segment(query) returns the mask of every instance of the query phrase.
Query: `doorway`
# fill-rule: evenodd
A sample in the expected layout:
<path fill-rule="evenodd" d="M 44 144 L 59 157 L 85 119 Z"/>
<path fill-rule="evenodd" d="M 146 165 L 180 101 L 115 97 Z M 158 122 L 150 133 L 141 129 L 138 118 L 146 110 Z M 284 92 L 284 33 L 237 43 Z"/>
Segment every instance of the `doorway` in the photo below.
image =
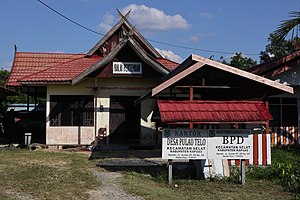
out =
<path fill-rule="evenodd" d="M 109 144 L 140 144 L 140 119 L 141 113 L 140 104 L 136 105 L 135 106 L 134 101 L 139 97 L 129 96 L 110 96 L 110 129 Z"/>

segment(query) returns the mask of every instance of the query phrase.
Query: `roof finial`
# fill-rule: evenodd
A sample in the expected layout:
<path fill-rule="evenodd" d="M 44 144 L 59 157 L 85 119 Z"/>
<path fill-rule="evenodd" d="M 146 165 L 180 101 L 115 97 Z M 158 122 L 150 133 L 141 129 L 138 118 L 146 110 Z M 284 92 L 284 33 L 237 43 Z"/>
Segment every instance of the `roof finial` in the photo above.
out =
<path fill-rule="evenodd" d="M 120 18 L 125 19 L 127 19 L 128 18 L 131 11 L 131 9 L 124 15 L 117 9 L 116 9 Z"/>
<path fill-rule="evenodd" d="M 15 54 L 17 51 L 17 46 L 18 45 L 14 44 L 14 48 Z"/>

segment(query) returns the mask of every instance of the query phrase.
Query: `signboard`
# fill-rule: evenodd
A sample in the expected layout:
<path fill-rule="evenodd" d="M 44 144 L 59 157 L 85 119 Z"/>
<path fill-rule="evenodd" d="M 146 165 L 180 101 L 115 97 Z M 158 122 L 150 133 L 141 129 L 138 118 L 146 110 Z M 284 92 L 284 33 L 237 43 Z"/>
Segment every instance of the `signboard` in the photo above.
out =
<path fill-rule="evenodd" d="M 162 146 L 162 158 L 165 159 L 250 159 L 253 154 L 253 141 L 251 136 L 251 130 L 245 129 L 163 129 Z"/>
<path fill-rule="evenodd" d="M 162 146 L 162 158 L 165 159 L 207 159 L 207 146 L 208 130 L 204 129 L 163 129 Z"/>
<path fill-rule="evenodd" d="M 142 63 L 138 62 L 113 62 L 113 74 L 142 74 Z"/>
<path fill-rule="evenodd" d="M 208 158 L 211 159 L 250 159 L 253 155 L 253 140 L 251 136 L 250 138 L 251 132 L 251 130 L 243 129 L 218 129 L 214 130 L 209 130 L 209 134 L 208 147 L 209 145 L 208 154 Z"/>

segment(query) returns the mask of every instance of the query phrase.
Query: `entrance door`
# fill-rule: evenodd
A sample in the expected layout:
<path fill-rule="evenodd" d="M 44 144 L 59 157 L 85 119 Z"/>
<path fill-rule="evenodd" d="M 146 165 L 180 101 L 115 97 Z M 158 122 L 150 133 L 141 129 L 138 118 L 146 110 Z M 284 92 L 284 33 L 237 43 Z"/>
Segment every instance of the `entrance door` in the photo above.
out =
<path fill-rule="evenodd" d="M 140 117 L 141 113 L 140 109 L 140 105 L 134 105 L 134 101 L 139 97 L 117 96 L 110 96 L 110 133 L 109 140 L 111 144 L 139 144 L 140 136 Z"/>

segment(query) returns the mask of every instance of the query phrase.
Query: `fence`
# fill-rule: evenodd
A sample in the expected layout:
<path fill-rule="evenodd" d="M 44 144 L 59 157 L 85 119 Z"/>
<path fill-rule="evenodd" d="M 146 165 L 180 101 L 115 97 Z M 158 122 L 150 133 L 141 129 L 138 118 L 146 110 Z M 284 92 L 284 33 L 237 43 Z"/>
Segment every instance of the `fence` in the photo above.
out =
<path fill-rule="evenodd" d="M 300 134 L 298 134 L 298 127 L 294 127 L 291 126 L 287 127 L 274 127 L 270 128 L 270 134 L 254 134 L 251 136 L 253 139 L 253 159 L 248 160 L 246 164 L 257 165 L 270 165 L 271 163 L 271 147 L 274 146 L 281 145 L 296 144 L 300 144 Z M 228 160 L 230 166 L 231 165 L 239 165 L 240 160 Z"/>
<path fill-rule="evenodd" d="M 246 164 L 255 165 L 270 165 L 271 163 L 271 134 L 253 134 L 249 137 L 253 139 L 253 154 L 252 159 L 246 160 Z M 228 164 L 231 165 L 238 165 L 240 164 L 240 160 L 228 160 Z"/>
<path fill-rule="evenodd" d="M 298 131 L 298 127 L 293 127 L 289 126 L 291 127 L 275 127 L 271 128 L 271 142 L 272 146 L 280 145 L 295 144 L 299 144 L 300 139 L 299 136 Z"/>

